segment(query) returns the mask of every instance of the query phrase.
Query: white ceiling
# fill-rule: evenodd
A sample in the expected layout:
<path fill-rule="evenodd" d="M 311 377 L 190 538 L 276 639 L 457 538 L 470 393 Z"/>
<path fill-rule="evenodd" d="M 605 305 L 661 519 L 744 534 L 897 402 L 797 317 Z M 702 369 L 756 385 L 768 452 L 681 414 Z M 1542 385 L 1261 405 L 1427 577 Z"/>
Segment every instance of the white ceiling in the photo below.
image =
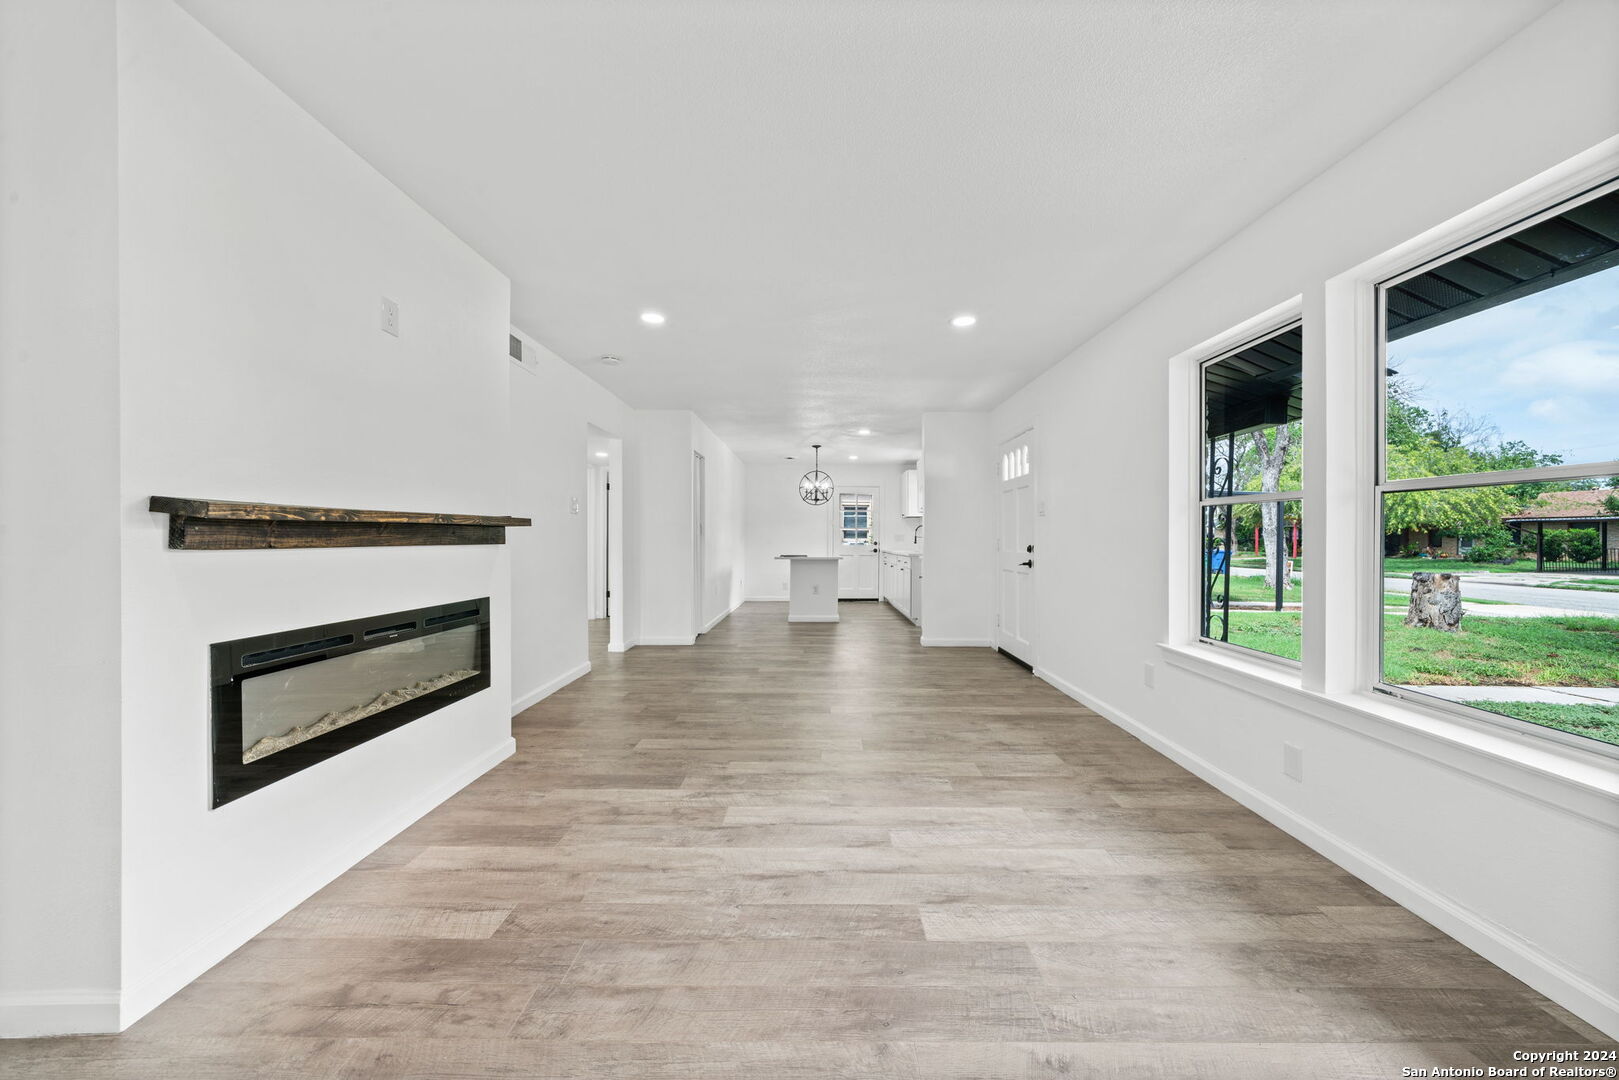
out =
<path fill-rule="evenodd" d="M 857 0 L 181 0 L 182 5 L 513 280 L 513 321 L 637 407 L 693 408 L 745 459 L 801 454 L 812 440 L 875 462 L 915 456 L 922 410 L 988 408 L 1550 6 L 1548 0 L 1100 0 L 1080 2 Z M 969 333 L 947 325 L 962 310 L 981 319 Z M 658 330 L 637 320 L 650 307 L 669 316 Z M 592 363 L 602 353 L 624 358 L 617 369 Z"/>

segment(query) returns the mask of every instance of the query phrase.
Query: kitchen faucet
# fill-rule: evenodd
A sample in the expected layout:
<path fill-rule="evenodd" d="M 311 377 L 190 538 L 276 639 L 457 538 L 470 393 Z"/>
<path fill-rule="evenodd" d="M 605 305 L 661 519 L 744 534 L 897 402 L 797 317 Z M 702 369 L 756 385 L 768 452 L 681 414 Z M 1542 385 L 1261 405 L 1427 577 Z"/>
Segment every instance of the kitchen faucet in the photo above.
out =
<path fill-rule="evenodd" d="M 919 544 L 918 535 L 925 523 L 917 525 L 913 533 L 913 547 Z"/>

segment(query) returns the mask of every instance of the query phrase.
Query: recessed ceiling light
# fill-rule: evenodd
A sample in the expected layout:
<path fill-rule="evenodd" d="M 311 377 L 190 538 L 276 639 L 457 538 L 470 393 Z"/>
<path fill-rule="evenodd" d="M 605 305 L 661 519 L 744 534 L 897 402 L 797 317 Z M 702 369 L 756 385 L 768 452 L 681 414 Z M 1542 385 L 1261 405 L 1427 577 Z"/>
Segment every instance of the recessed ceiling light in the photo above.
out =
<path fill-rule="evenodd" d="M 609 453 L 605 451 L 597 451 L 594 456 L 598 458 L 605 458 L 609 457 Z"/>
<path fill-rule="evenodd" d="M 952 327 L 959 329 L 965 329 L 970 328 L 976 324 L 977 320 L 976 316 L 968 313 L 955 315 L 951 320 Z"/>
<path fill-rule="evenodd" d="M 620 358 L 612 355 L 604 355 L 597 360 L 601 364 L 608 366 L 618 366 L 622 362 Z"/>
<path fill-rule="evenodd" d="M 857 435 L 864 436 L 868 436 L 871 434 L 871 430 L 867 428 L 862 428 L 857 431 Z"/>
<path fill-rule="evenodd" d="M 858 455 L 849 455 L 848 460 L 853 461 L 858 461 Z"/>
<path fill-rule="evenodd" d="M 641 321 L 647 325 L 660 326 L 666 322 L 666 315 L 656 311 L 649 310 L 641 312 L 640 317 Z"/>

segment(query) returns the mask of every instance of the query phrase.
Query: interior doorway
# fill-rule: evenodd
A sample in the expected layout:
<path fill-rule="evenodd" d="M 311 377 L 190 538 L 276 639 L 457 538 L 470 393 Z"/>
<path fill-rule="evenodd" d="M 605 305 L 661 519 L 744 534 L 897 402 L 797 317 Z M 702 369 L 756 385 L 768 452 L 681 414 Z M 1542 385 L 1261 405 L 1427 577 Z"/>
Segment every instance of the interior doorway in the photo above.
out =
<path fill-rule="evenodd" d="M 592 639 L 596 641 L 601 621 L 607 622 L 607 649 L 612 652 L 626 651 L 626 625 L 622 616 L 625 594 L 622 550 L 623 516 L 621 510 L 624 484 L 622 464 L 623 448 L 622 439 L 592 425 L 586 426 L 585 542 L 586 618 L 591 625 Z"/>
<path fill-rule="evenodd" d="M 1000 480 L 997 519 L 997 611 L 996 644 L 999 649 L 1031 667 L 1036 663 L 1035 632 L 1035 569 L 1038 561 L 1035 546 L 1035 526 L 1037 514 L 1037 457 L 1034 444 L 1034 432 L 1030 428 L 1004 443 L 999 447 L 998 475 Z"/>

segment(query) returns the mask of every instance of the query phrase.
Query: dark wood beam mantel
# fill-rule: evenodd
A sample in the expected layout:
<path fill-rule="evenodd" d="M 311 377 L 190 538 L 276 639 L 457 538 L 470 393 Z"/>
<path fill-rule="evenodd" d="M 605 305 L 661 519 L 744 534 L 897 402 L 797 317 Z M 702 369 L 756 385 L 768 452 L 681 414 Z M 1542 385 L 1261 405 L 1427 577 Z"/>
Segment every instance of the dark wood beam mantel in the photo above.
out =
<path fill-rule="evenodd" d="M 531 519 L 516 517 L 353 509 L 152 496 L 149 510 L 170 515 L 169 548 L 199 550 L 487 544 L 504 544 L 506 528 L 531 526 Z"/>

